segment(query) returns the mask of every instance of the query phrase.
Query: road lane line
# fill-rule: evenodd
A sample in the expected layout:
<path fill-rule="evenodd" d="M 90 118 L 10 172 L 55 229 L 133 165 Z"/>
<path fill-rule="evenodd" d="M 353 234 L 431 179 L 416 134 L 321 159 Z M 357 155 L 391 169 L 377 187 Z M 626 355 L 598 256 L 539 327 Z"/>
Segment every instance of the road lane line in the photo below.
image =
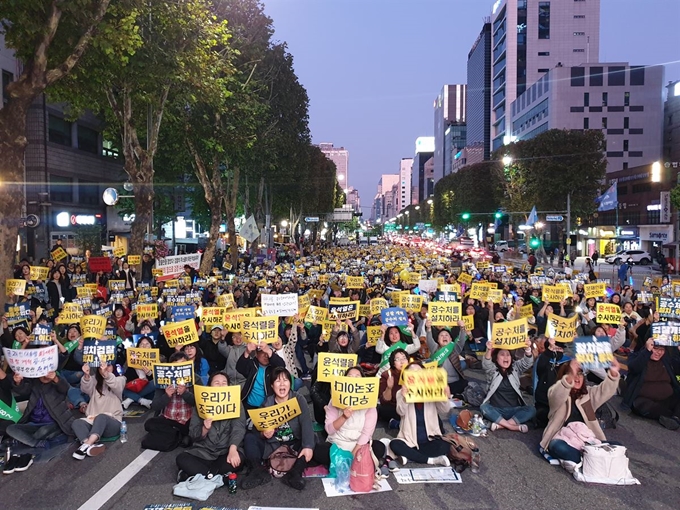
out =
<path fill-rule="evenodd" d="M 78 510 L 98 510 L 103 506 L 126 484 L 154 458 L 160 452 L 153 450 L 145 450 L 126 467 L 121 471 L 80 507 Z"/>

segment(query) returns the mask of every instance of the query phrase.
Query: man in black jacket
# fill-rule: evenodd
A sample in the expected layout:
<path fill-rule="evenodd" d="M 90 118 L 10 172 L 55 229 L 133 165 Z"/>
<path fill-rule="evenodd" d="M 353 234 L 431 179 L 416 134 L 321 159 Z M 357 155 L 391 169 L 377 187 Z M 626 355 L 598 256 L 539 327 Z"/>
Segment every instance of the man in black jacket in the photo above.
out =
<path fill-rule="evenodd" d="M 671 430 L 677 430 L 680 426 L 680 384 L 675 376 L 680 375 L 680 358 L 667 352 L 667 347 L 654 345 L 654 338 L 649 338 L 644 347 L 628 364 L 627 390 L 624 395 L 623 402 L 624 406 L 631 408 L 633 412 L 646 418 L 657 420 L 665 427 Z"/>
<path fill-rule="evenodd" d="M 274 351 L 270 345 L 262 343 L 258 344 L 252 343 L 248 343 L 245 351 L 236 363 L 236 370 L 246 378 L 242 393 L 242 403 L 248 409 L 258 408 L 262 405 L 267 396 L 271 395 L 273 391 L 271 385 L 270 376 L 274 367 L 285 367 L 285 361 L 277 354 Z"/>

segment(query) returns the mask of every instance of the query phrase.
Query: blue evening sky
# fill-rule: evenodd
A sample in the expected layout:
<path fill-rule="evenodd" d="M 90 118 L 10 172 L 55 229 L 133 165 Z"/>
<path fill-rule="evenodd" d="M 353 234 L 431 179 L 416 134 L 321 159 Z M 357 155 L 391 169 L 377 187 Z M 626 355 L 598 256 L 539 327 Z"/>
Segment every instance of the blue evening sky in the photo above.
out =
<path fill-rule="evenodd" d="M 369 216 L 378 181 L 382 173 L 398 173 L 400 158 L 413 156 L 416 137 L 432 136 L 434 127 L 433 101 L 444 84 L 466 83 L 467 56 L 482 27 L 484 17 L 491 14 L 492 0 L 264 0 L 266 13 L 274 20 L 276 39 L 287 42 L 300 81 L 307 89 L 310 99 L 310 126 L 314 143 L 331 142 L 349 150 L 349 185 L 358 188 L 365 219 Z M 634 65 L 666 64 L 665 81 L 680 79 L 680 45 L 678 41 L 678 21 L 680 17 L 680 0 L 601 0 L 601 61 L 629 62 Z"/>

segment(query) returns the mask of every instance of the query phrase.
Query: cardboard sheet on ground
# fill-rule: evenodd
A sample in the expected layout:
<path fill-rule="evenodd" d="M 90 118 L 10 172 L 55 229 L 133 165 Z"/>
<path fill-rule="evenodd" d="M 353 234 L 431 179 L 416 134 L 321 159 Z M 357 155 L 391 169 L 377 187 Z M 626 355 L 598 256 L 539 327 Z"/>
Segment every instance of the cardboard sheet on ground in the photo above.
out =
<path fill-rule="evenodd" d="M 395 478 L 399 484 L 432 483 L 462 483 L 461 475 L 451 468 L 441 467 L 436 468 L 401 469 L 394 473 Z"/>
<path fill-rule="evenodd" d="M 347 490 L 347 492 L 339 492 L 335 487 L 335 478 L 323 478 L 322 481 L 325 493 L 327 497 L 348 496 L 353 496 L 365 494 L 369 494 L 388 491 L 391 491 L 392 489 L 387 480 L 381 480 L 379 486 L 379 490 L 373 490 L 368 493 L 358 493 L 351 490 Z"/>

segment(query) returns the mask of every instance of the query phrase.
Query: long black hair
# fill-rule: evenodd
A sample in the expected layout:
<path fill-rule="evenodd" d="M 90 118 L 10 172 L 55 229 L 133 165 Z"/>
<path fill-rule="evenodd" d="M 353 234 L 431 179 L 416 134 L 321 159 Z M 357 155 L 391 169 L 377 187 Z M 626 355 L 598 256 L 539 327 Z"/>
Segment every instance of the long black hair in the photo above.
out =
<path fill-rule="evenodd" d="M 505 349 L 493 349 L 491 359 L 500 374 L 505 377 L 509 376 L 512 372 L 514 365 L 514 358 L 511 352 L 511 361 L 510 366 L 506 369 L 502 368 L 498 363 L 498 355 L 500 351 Z"/>

